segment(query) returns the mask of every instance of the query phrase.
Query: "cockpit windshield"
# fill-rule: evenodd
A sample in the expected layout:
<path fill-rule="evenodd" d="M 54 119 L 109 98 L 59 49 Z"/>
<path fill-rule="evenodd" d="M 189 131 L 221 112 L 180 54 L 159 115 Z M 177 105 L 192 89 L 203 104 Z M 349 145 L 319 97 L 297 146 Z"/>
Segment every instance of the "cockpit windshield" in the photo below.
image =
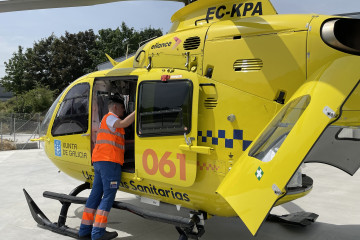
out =
<path fill-rule="evenodd" d="M 45 136 L 47 133 L 48 128 L 50 123 L 50 121 L 52 117 L 56 107 L 63 94 L 65 90 L 57 97 L 57 98 L 53 103 L 46 114 L 44 119 L 41 124 L 40 129 L 40 137 Z"/>

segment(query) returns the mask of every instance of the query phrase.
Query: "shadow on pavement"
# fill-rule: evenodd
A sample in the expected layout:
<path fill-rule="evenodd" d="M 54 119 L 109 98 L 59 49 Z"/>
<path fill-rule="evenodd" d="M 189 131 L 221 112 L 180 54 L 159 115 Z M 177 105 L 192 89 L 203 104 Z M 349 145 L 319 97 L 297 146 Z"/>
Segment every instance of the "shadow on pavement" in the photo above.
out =
<path fill-rule="evenodd" d="M 206 221 L 205 226 L 205 234 L 200 238 L 206 240 L 217 240 L 221 239 L 232 240 L 249 240 L 253 239 L 260 240 L 325 240 L 351 240 L 358 239 L 360 235 L 360 225 L 337 225 L 318 222 L 306 227 L 290 225 L 281 223 L 265 222 L 259 231 L 257 236 L 253 237 L 241 220 L 236 217 L 213 217 Z M 177 240 L 179 236 L 175 228 L 171 225 L 144 219 L 140 217 L 124 211 L 112 209 L 109 218 L 108 228 L 114 229 L 119 232 L 119 237 L 115 239 L 127 240 L 140 239 Z M 76 208 L 74 212 L 75 217 L 80 221 L 82 214 L 83 206 Z M 302 209 L 294 203 L 285 205 L 287 209 L 301 211 Z M 132 200 L 122 200 L 126 202 L 139 206 L 137 198 Z M 186 211 L 181 211 L 179 215 L 186 216 Z M 157 208 L 150 206 L 146 209 L 153 208 Z M 176 211 L 170 210 L 170 212 L 176 213 Z"/>

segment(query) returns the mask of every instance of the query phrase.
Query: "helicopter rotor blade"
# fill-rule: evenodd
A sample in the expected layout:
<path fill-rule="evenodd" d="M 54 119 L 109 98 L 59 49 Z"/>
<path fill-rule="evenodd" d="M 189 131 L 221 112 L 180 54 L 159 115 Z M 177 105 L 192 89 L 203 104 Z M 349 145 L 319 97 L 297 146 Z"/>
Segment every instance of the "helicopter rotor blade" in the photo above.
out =
<path fill-rule="evenodd" d="M 107 3 L 113 2 L 126 1 L 139 1 L 137 0 L 70 0 L 72 1 L 66 0 L 4 0 L 0 0 L 0 13 L 7 12 L 30 10 L 42 9 L 55 8 L 74 7 L 81 6 L 88 6 Z M 189 2 L 193 2 L 190 0 L 141 0 L 144 1 L 168 1 L 183 2 L 186 6 Z"/>
<path fill-rule="evenodd" d="M 334 14 L 336 16 L 350 17 L 353 18 L 360 18 L 360 12 L 351 12 L 353 13 L 348 13 Z"/>

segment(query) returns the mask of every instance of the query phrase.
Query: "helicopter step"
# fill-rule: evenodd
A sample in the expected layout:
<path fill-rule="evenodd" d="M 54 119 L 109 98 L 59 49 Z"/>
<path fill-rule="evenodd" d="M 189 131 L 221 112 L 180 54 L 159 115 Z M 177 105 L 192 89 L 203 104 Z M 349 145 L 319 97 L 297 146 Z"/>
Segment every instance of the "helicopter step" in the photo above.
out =
<path fill-rule="evenodd" d="M 67 216 L 67 213 L 71 203 L 78 204 L 86 204 L 87 198 L 75 196 L 84 190 L 91 188 L 89 183 L 85 183 L 80 185 L 68 194 L 63 194 L 46 191 L 43 194 L 44 197 L 56 200 L 59 200 L 62 206 L 58 221 L 54 223 L 50 221 L 37 205 L 25 189 L 23 189 L 29 208 L 33 218 L 37 222 L 39 227 L 52 231 L 59 234 L 79 239 L 78 230 L 69 227 L 65 225 Z M 203 213 L 193 213 L 190 218 L 188 218 L 150 211 L 130 204 L 117 201 L 114 201 L 112 208 L 128 211 L 143 218 L 164 223 L 170 224 L 175 226 L 180 235 L 179 240 L 198 239 L 205 233 L 204 227 L 200 223 L 200 217 Z"/>

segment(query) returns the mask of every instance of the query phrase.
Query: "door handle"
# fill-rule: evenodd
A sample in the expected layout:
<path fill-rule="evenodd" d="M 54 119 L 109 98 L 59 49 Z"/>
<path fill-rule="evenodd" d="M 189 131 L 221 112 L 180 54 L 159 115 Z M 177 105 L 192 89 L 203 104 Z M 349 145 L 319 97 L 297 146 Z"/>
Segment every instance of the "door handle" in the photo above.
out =
<path fill-rule="evenodd" d="M 180 150 L 193 152 L 201 154 L 210 155 L 214 149 L 214 148 L 204 146 L 200 146 L 184 145 L 180 145 L 179 148 Z"/>

